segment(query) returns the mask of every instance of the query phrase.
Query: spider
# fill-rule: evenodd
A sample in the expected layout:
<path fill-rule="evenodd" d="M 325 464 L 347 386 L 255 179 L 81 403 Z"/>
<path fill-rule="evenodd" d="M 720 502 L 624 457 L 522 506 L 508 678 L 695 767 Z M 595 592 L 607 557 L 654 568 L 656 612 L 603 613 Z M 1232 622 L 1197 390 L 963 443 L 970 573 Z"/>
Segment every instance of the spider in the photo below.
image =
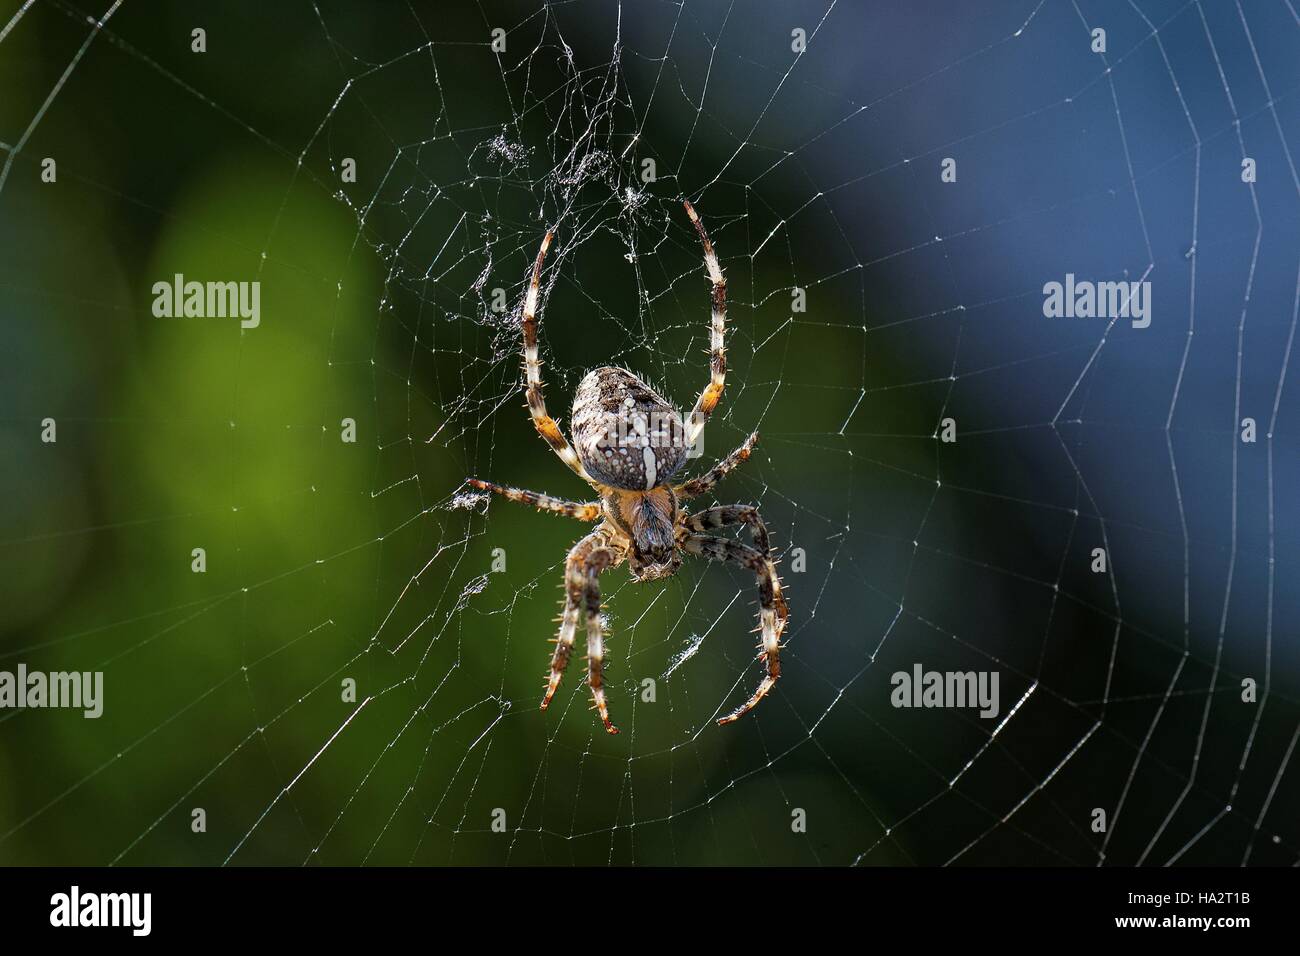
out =
<path fill-rule="evenodd" d="M 706 230 L 689 201 L 683 204 L 699 238 L 711 287 L 710 380 L 685 423 L 672 405 L 630 370 L 605 366 L 589 372 L 578 386 L 572 410 L 573 447 L 547 412 L 543 397 L 537 338 L 537 313 L 540 277 L 553 232 L 547 231 L 535 261 L 522 312 L 524 377 L 528 408 L 536 430 L 562 461 L 597 492 L 598 501 L 574 502 L 472 478 L 468 485 L 545 511 L 600 524 L 570 549 L 565 564 L 565 598 L 541 710 L 548 708 L 572 655 L 581 610 L 585 609 L 588 676 L 593 702 L 608 734 L 619 733 L 610 719 L 603 675 L 604 644 L 598 575 L 627 561 L 634 582 L 649 581 L 673 575 L 686 554 L 743 565 L 757 576 L 761 640 L 758 657 L 765 674 L 749 700 L 717 723 L 729 724 L 754 708 L 770 691 L 780 676 L 780 642 L 789 614 L 770 548 L 767 530 L 756 506 L 721 504 L 689 515 L 681 503 L 707 493 L 750 455 L 758 439 L 757 432 L 703 475 L 675 485 L 671 483 L 719 402 L 725 383 L 726 282 Z M 704 532 L 741 524 L 748 528 L 753 546 Z"/>

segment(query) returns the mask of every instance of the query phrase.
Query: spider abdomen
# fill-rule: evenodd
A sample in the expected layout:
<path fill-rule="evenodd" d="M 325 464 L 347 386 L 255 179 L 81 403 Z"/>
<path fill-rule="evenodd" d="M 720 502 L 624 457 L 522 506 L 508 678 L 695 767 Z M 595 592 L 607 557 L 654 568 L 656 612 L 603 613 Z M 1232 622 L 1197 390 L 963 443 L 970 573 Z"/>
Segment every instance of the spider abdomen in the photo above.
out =
<path fill-rule="evenodd" d="M 636 375 L 627 370 L 611 367 L 602 367 L 589 372 L 582 380 L 575 395 L 572 426 L 576 453 L 586 471 L 599 482 L 625 490 L 646 490 L 665 483 L 686 461 L 685 431 L 680 415 L 672 405 Z"/>

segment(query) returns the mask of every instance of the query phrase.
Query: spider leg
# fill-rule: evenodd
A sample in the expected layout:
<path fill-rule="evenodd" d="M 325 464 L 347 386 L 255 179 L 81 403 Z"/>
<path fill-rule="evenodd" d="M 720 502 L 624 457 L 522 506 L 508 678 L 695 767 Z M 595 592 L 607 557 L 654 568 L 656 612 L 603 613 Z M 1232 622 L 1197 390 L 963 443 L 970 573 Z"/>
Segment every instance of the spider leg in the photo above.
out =
<path fill-rule="evenodd" d="M 565 598 L 560 629 L 552 659 L 547 687 L 540 709 L 547 709 L 560 683 L 572 655 L 579 614 L 585 604 L 587 614 L 588 682 L 592 691 L 594 703 L 608 732 L 614 734 L 619 732 L 609 718 L 603 683 L 603 630 L 599 619 L 600 603 L 598 576 L 602 571 L 615 566 L 623 560 L 622 552 L 614 548 L 607 532 L 599 529 L 576 543 L 566 559 Z"/>
<path fill-rule="evenodd" d="M 509 500 L 533 506 L 539 510 L 558 514 L 584 521 L 596 521 L 601 515 L 601 502 L 574 502 L 556 498 L 545 494 L 499 485 L 473 478 L 466 480 L 471 487 L 500 495 Z"/>
<path fill-rule="evenodd" d="M 536 313 L 538 303 L 541 268 L 554 234 L 547 231 L 537 256 L 525 300 L 522 317 L 526 390 L 528 408 L 537 431 L 566 465 L 585 481 L 595 484 L 584 468 L 553 418 L 548 415 L 543 396 L 540 371 L 541 365 L 538 352 Z"/>
<path fill-rule="evenodd" d="M 714 250 L 703 224 L 689 201 L 684 201 L 685 209 L 702 243 L 706 266 L 712 286 L 711 301 L 710 367 L 711 376 L 710 382 L 701 395 L 687 421 L 685 441 L 688 447 L 693 446 L 700 436 L 709 417 L 718 404 L 725 385 L 726 367 L 724 344 L 726 309 L 726 282 Z"/>
<path fill-rule="evenodd" d="M 597 710 L 608 734 L 620 733 L 609 717 L 603 680 L 604 642 L 603 627 L 600 616 L 601 603 L 598 579 L 598 573 L 616 562 L 613 552 L 606 549 L 593 554 L 589 560 L 584 591 L 584 598 L 586 606 L 586 630 L 588 669 L 588 683 L 592 693 L 593 705 Z"/>
<path fill-rule="evenodd" d="M 585 591 L 588 560 L 594 552 L 606 548 L 609 538 L 603 531 L 597 530 L 578 541 L 570 550 L 566 559 L 565 574 L 565 599 L 561 617 L 561 625 L 552 658 L 546 691 L 541 704 L 542 711 L 547 709 L 560 683 L 571 656 L 576 634 L 579 613 Z"/>
<path fill-rule="evenodd" d="M 765 664 L 765 674 L 758 687 L 748 701 L 730 714 L 718 720 L 719 725 L 733 722 L 754 708 L 770 691 L 780 676 L 780 639 L 788 619 L 788 609 L 773 562 L 757 549 L 729 539 L 709 535 L 691 534 L 682 541 L 682 548 L 686 553 L 703 556 L 711 560 L 743 564 L 756 574 L 759 592 L 761 642 L 758 660 Z"/>
<path fill-rule="evenodd" d="M 757 508 L 753 506 L 743 505 L 720 505 L 686 516 L 683 521 L 683 525 L 689 532 L 698 533 L 741 524 L 748 527 L 755 547 L 764 557 L 770 559 L 771 554 L 768 532 Z"/>
<path fill-rule="evenodd" d="M 756 431 L 740 446 L 719 462 L 705 474 L 674 487 L 675 494 L 682 499 L 690 499 L 701 495 L 709 491 L 731 472 L 750 457 L 752 450 L 758 441 L 759 435 Z"/>

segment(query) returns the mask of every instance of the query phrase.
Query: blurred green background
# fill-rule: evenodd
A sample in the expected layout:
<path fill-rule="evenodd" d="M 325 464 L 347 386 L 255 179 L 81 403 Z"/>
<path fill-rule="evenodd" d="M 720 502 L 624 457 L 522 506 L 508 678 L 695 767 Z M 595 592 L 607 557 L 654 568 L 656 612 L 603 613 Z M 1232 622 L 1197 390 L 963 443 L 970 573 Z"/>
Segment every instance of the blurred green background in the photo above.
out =
<path fill-rule="evenodd" d="M 949 307 L 967 291 L 940 251 L 919 251 L 882 270 L 862 267 L 911 247 L 927 224 L 873 216 L 881 197 L 818 202 L 825 181 L 792 148 L 836 128 L 853 88 L 838 55 L 824 53 L 787 89 L 789 22 L 817 25 L 820 8 L 780 9 L 728 25 L 726 5 L 502 4 L 123 4 L 98 32 L 85 21 L 107 10 L 56 2 L 35 4 L 0 42 L 0 137 L 8 146 L 0 202 L 0 447 L 0 666 L 105 671 L 105 716 L 92 722 L 71 711 L 0 713 L 0 862 L 11 864 L 946 863 L 1078 863 L 1096 862 L 1088 810 L 1112 802 L 1135 755 L 1147 755 L 1114 854 L 1134 858 L 1187 780 L 1185 727 L 1199 716 L 1211 653 L 1197 650 L 1159 735 L 1142 740 L 1168 676 L 1178 613 L 1138 600 L 1116 611 L 1108 584 L 1085 573 L 1098 521 L 1051 437 L 1017 433 L 1017 390 L 1060 384 L 1059 369 L 1007 370 L 997 356 L 954 373 L 956 356 L 982 335 Z M 538 712 L 565 552 L 584 528 L 501 501 L 455 507 L 468 475 L 575 498 L 585 491 L 534 435 L 521 400 L 516 312 L 542 231 L 556 227 L 542 321 L 550 411 L 562 420 L 581 374 L 600 363 L 636 368 L 688 408 L 707 375 L 708 286 L 681 196 L 694 198 L 729 272 L 729 389 L 706 437 L 703 467 L 760 429 L 760 452 L 719 490 L 719 501 L 759 502 L 782 554 L 793 611 L 784 681 L 753 717 L 727 729 L 712 723 L 753 688 L 753 582 L 732 568 L 689 563 L 671 581 L 632 587 L 622 568 L 605 576 L 615 739 L 599 731 L 575 662 L 551 711 Z M 1003 667 L 1003 711 L 1035 686 L 1023 715 L 989 745 L 989 727 L 970 712 L 900 712 L 888 706 L 889 674 L 918 662 L 947 669 Z M 236 319 L 155 319 L 150 287 L 172 277 L 261 282 L 261 326 L 241 332 Z M 1227 761 L 1198 780 L 1167 839 L 1175 850 L 1216 806 L 1235 769 Z M 1232 818 L 1198 849 L 1209 862 L 1238 851 L 1250 822 Z M 986 436 L 955 450 L 934 441 L 936 421 L 953 412 Z M 1262 749 L 1285 741 L 1295 708 L 1282 702 L 1262 730 Z M 1246 792 L 1263 793 L 1277 765 L 1268 749 Z M 885 153 L 869 129 L 858 132 L 862 169 Z M 808 289 L 808 313 L 791 312 L 792 287 Z M 57 443 L 38 441 L 43 418 L 57 420 Z M 57 182 L 40 181 L 42 158 L 57 159 Z M 1235 738 L 1242 725 L 1219 715 L 1212 728 Z M 191 52 L 193 28 L 206 29 L 206 53 Z M 206 572 L 191 571 L 192 548 L 206 549 Z M 506 29 L 505 52 L 490 49 L 493 27 Z M 642 679 L 657 680 L 655 702 L 640 699 Z"/>
<path fill-rule="evenodd" d="M 625 735 L 608 740 L 588 714 L 579 661 L 549 715 L 537 711 L 564 554 L 581 527 L 497 502 L 490 514 L 447 508 L 469 473 L 571 496 L 583 491 L 532 433 L 517 393 L 517 331 L 489 300 L 500 286 L 516 309 L 532 251 L 559 210 L 538 180 L 569 144 L 527 114 L 573 89 L 574 79 L 548 53 L 527 55 L 541 89 L 517 88 L 511 68 L 497 65 L 474 11 L 425 18 L 436 45 L 411 53 L 413 18 L 394 9 L 333 8 L 326 23 L 257 8 L 138 10 L 127 4 L 83 55 L 85 24 L 58 4 L 30 10 L 3 45 L 4 129 L 21 129 L 76 56 L 69 82 L 11 167 L 5 189 L 6 408 L 5 662 L 106 672 L 105 717 L 93 722 L 67 711 L 6 714 L 0 811 L 5 862 L 291 862 L 710 861 L 753 839 L 743 806 L 722 829 L 696 806 L 738 768 L 711 715 L 758 680 L 750 661 L 751 585 L 739 575 L 688 568 L 680 580 L 639 593 L 611 573 L 613 709 Z M 687 405 L 706 377 L 707 282 L 673 182 L 649 186 L 640 224 L 625 218 L 618 193 L 632 162 L 576 192 L 566 213 L 584 242 L 562 233 L 553 259 L 565 272 L 545 312 L 552 403 L 560 417 L 584 368 L 616 360 L 646 371 Z M 760 310 L 753 290 L 785 281 L 743 267 L 746 213 L 739 195 L 709 219 L 733 273 L 733 385 L 706 447 L 717 457 L 759 423 L 774 429 L 845 417 L 861 372 L 860 333 L 795 340 L 781 298 Z M 194 280 L 260 280 L 262 325 L 242 332 L 235 319 L 155 319 L 150 286 L 177 273 Z M 643 706 L 633 692 L 706 628 L 706 649 Z M 537 133 L 527 168 L 508 169 L 482 144 Z M 335 102 L 357 58 L 400 56 Z M 765 452 L 729 490 L 747 501 L 772 472 Z M 661 242 L 672 243 L 635 270 L 624 257 L 624 241 Z M 627 146 L 623 112 L 611 112 L 599 146 Z M 802 854 L 782 811 L 760 827 Z M 510 26 L 512 45 L 537 44 L 542 22 Z M 778 386 L 802 394 L 798 413 L 768 405 Z M 57 443 L 33 443 L 33 421 L 57 419 Z M 506 549 L 508 569 L 485 580 L 495 547 Z M 57 183 L 39 182 L 39 159 L 57 158 Z M 488 831 L 494 808 L 506 809 L 509 835 Z M 192 27 L 206 28 L 207 54 L 190 51 Z M 745 795 L 767 817 L 770 785 Z M 358 182 L 342 183 L 342 157 L 357 159 Z M 339 63 L 329 48 L 335 30 L 352 49 Z M 207 833 L 191 832 L 194 807 L 207 811 Z M 342 419 L 356 420 L 357 443 L 340 440 Z M 207 572 L 191 572 L 194 547 L 206 549 Z M 357 703 L 343 700 L 343 679 L 357 681 Z M 787 537 L 792 508 L 771 518 Z M 755 356 L 757 335 L 781 340 Z M 842 489 L 827 504 L 833 514 L 846 508 Z M 651 837 L 659 817 L 674 836 Z M 820 355 L 832 365 L 797 373 Z M 796 488 L 805 508 L 819 493 Z"/>

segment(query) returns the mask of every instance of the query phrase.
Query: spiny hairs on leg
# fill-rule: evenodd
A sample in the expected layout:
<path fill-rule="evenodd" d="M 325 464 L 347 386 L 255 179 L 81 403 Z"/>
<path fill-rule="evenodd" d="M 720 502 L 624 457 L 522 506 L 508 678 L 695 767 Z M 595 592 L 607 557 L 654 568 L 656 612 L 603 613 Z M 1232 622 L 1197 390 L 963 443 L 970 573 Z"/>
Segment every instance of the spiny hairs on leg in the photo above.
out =
<path fill-rule="evenodd" d="M 522 313 L 525 382 L 528 408 L 537 431 L 566 465 L 587 482 L 592 481 L 555 421 L 548 415 L 543 396 L 537 335 L 536 313 L 539 297 L 540 276 L 545 257 L 554 234 L 547 231 L 536 258 Z"/>
<path fill-rule="evenodd" d="M 556 646 L 552 656 L 545 692 L 539 708 L 544 711 L 548 708 L 558 688 L 571 657 L 575 639 L 580 607 L 578 599 L 574 597 L 572 589 L 566 581 L 566 595 L 561 618 L 559 634 L 555 641 Z"/>
<path fill-rule="evenodd" d="M 697 497 L 708 492 L 732 471 L 749 458 L 759 439 L 759 433 L 754 431 L 744 443 L 719 462 L 705 474 L 675 487 L 674 491 L 680 498 L 689 499 Z"/>
<path fill-rule="evenodd" d="M 602 531 L 595 531 L 582 539 L 572 547 L 566 559 L 564 588 L 565 598 L 561 618 L 561 626 L 552 657 L 547 686 L 539 709 L 547 710 L 560 683 L 571 656 L 576 634 L 579 613 L 585 586 L 586 562 L 592 552 L 606 544 L 607 537 Z"/>
<path fill-rule="evenodd" d="M 770 558 L 770 545 L 768 531 L 756 506 L 748 505 L 719 505 L 688 516 L 684 522 L 687 529 L 695 534 L 731 526 L 743 524 L 749 528 L 754 547 L 766 558 Z"/>
<path fill-rule="evenodd" d="M 604 685 L 604 632 L 600 614 L 600 596 L 597 578 L 598 568 L 588 572 L 585 592 L 586 610 L 586 631 L 589 686 L 592 694 L 593 707 L 597 710 L 607 733 L 618 734 L 619 730 L 612 722 L 609 714 Z"/>
<path fill-rule="evenodd" d="M 471 477 L 466 482 L 475 489 L 500 495 L 508 500 L 533 506 L 539 510 L 558 514 L 584 521 L 596 521 L 601 515 L 601 506 L 599 502 L 574 502 L 560 499 L 541 493 L 499 485 Z"/>
<path fill-rule="evenodd" d="M 694 445 L 719 401 L 725 385 L 726 365 L 724 345 L 726 309 L 726 281 L 704 226 L 690 202 L 684 199 L 683 204 L 703 246 L 706 267 L 711 283 L 710 382 L 699 398 L 686 424 L 685 444 L 689 447 Z"/>
<path fill-rule="evenodd" d="M 731 713 L 717 721 L 720 725 L 733 722 L 754 708 L 773 688 L 780 676 L 780 640 L 788 620 L 788 609 L 773 562 L 757 549 L 729 539 L 701 534 L 691 534 L 684 539 L 682 546 L 687 553 L 703 556 L 711 560 L 741 563 L 756 574 L 759 590 L 761 644 L 758 660 L 765 664 L 765 673 L 758 687 L 748 701 Z"/>
<path fill-rule="evenodd" d="M 600 596 L 598 578 L 600 572 L 621 563 L 622 553 L 611 548 L 609 536 L 603 531 L 597 530 L 580 541 L 572 548 L 566 561 L 565 596 L 560 629 L 552 659 L 546 690 L 541 705 L 542 711 L 548 708 L 571 658 L 580 610 L 586 605 L 588 664 L 588 682 L 592 692 L 593 704 L 598 711 L 607 732 L 611 734 L 619 733 L 609 716 L 603 678 L 604 645 L 602 624 L 600 620 Z"/>

